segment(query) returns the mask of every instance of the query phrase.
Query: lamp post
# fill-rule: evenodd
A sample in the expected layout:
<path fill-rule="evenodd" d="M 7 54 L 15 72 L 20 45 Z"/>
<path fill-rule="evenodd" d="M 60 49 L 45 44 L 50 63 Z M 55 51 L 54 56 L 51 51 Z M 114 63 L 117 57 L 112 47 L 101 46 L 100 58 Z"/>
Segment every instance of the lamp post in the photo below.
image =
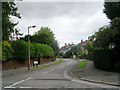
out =
<path fill-rule="evenodd" d="M 31 68 L 30 63 L 30 42 L 29 29 L 31 28 L 35 28 L 37 26 L 33 25 L 35 26 L 29 26 L 28 29 L 28 48 L 29 46 L 28 51 L 28 70 L 30 70 L 30 66 Z"/>

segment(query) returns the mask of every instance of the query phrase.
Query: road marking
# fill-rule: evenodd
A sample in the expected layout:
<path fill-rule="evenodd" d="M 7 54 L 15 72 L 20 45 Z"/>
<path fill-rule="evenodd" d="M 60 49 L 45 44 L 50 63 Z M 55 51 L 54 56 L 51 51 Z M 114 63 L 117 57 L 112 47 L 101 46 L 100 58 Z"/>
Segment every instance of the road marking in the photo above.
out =
<path fill-rule="evenodd" d="M 21 88 L 33 88 L 31 87 L 18 87 Z"/>
<path fill-rule="evenodd" d="M 71 77 L 67 75 L 67 71 L 64 71 L 64 78 L 69 79 L 67 80 L 72 80 L 72 78 Z"/>
<path fill-rule="evenodd" d="M 32 78 L 30 76 L 27 80 L 26 78 L 26 81 Z"/>
<path fill-rule="evenodd" d="M 19 81 L 11 85 L 4 87 L 5 88 L 16 88 L 12 86 L 14 86 L 21 83 L 30 79 L 32 78 L 30 77 L 24 80 Z"/>
<path fill-rule="evenodd" d="M 15 88 L 17 87 L 4 87 L 6 89 Z"/>
<path fill-rule="evenodd" d="M 22 80 L 20 81 L 15 83 L 7 87 L 12 87 L 16 85 L 25 81 L 26 80 Z"/>
<path fill-rule="evenodd" d="M 44 72 L 41 74 L 46 74 L 47 73 L 55 70 L 56 69 L 51 69 L 51 70 Z"/>

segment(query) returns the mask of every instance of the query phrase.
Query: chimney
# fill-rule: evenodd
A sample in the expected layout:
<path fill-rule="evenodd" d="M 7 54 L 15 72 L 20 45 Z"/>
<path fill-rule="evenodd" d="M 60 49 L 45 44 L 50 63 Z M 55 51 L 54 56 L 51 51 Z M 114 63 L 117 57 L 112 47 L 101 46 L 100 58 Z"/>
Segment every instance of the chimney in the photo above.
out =
<path fill-rule="evenodd" d="M 83 40 L 81 40 L 81 43 L 83 43 Z"/>

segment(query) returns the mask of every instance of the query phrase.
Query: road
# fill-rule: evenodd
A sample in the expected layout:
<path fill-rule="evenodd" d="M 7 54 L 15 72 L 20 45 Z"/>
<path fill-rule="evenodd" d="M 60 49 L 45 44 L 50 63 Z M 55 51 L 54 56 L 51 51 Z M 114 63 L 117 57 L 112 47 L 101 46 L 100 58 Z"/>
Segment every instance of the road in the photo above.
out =
<path fill-rule="evenodd" d="M 107 85 L 91 83 L 90 82 L 80 81 L 73 78 L 68 75 L 67 72 L 72 68 L 76 66 L 77 62 L 76 60 L 68 59 L 64 59 L 64 62 L 58 65 L 54 66 L 44 69 L 40 70 L 32 71 L 25 73 L 18 74 L 5 76 L 5 78 L 3 75 L 3 86 L 1 87 L 6 88 L 115 88 L 117 87 Z"/>

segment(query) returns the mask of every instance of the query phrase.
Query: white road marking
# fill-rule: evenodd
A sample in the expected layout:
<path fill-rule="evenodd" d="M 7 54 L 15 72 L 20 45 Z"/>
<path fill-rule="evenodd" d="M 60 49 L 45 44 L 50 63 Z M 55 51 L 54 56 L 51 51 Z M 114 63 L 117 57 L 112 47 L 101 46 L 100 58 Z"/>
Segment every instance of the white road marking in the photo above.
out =
<path fill-rule="evenodd" d="M 67 75 L 67 71 L 64 71 L 64 78 L 69 79 L 67 80 L 72 80 L 72 78 Z"/>
<path fill-rule="evenodd" d="M 30 77 L 24 80 L 19 81 L 11 85 L 4 87 L 5 88 L 16 88 L 12 86 L 14 86 L 21 83 L 30 79 L 32 78 Z"/>
<path fill-rule="evenodd" d="M 31 87 L 18 87 L 21 88 L 33 88 Z"/>
<path fill-rule="evenodd" d="M 22 80 L 20 81 L 15 83 L 7 87 L 12 87 L 16 85 L 25 81 L 26 80 Z"/>
<path fill-rule="evenodd" d="M 4 87 L 6 89 L 15 88 L 17 87 Z"/>
<path fill-rule="evenodd" d="M 56 69 L 51 69 L 51 70 L 44 72 L 41 74 L 46 74 L 47 73 L 55 70 Z"/>
<path fill-rule="evenodd" d="M 32 78 L 30 76 L 27 80 L 26 78 L 26 81 Z"/>

